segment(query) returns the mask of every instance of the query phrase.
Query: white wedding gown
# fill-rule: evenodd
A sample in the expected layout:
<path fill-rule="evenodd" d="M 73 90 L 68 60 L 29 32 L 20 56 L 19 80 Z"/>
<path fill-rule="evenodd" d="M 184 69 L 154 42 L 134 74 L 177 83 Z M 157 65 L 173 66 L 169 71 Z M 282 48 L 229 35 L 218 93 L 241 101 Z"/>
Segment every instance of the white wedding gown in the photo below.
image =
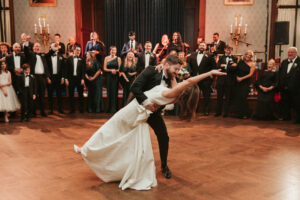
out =
<path fill-rule="evenodd" d="M 119 187 L 123 190 L 129 188 L 139 190 L 148 190 L 157 185 L 154 160 L 148 125 L 146 121 L 151 113 L 151 111 L 147 110 L 134 99 L 133 101 L 119 111 L 113 116 L 99 129 L 93 135 L 84 145 L 81 149 L 81 153 L 83 158 L 87 164 L 98 177 L 105 182 L 121 181 Z M 166 98 L 162 96 L 162 92 L 169 89 L 162 85 L 159 85 L 144 93 L 151 101 L 161 105 L 165 105 L 174 101 L 174 99 Z"/>

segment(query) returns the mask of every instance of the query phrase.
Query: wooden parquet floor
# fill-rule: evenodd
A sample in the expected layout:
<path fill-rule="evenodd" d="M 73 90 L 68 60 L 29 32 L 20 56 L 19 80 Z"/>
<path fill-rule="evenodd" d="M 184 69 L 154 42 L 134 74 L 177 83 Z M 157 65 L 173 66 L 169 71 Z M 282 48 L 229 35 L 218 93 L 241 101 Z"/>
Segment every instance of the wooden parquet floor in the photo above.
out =
<path fill-rule="evenodd" d="M 165 116 L 170 138 L 169 166 L 174 176 L 168 180 L 164 178 L 159 170 L 160 165 L 158 147 L 155 135 L 151 129 L 151 135 L 157 171 L 158 186 L 150 191 L 137 191 L 131 190 L 121 191 L 118 187 L 118 183 L 104 183 L 93 174 L 78 154 L 73 153 L 73 144 L 82 145 L 110 116 L 105 114 L 76 114 L 72 116 L 65 116 L 53 115 L 47 118 L 34 118 L 31 122 L 23 123 L 12 120 L 10 124 L 0 123 L 0 200 L 115 200 L 228 200 L 300 200 L 300 125 L 295 125 L 290 122 L 262 122 L 229 118 L 216 118 L 212 116 L 206 117 L 198 116 L 196 120 L 189 122 L 181 121 L 177 117 Z"/>

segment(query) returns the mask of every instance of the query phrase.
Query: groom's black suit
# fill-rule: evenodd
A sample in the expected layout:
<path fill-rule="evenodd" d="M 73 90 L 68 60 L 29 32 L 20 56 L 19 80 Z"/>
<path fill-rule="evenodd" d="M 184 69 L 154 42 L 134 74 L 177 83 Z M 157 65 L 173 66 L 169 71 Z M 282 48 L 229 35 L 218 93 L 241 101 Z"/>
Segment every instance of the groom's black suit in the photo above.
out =
<path fill-rule="evenodd" d="M 144 92 L 149 90 L 156 86 L 161 84 L 163 74 L 161 73 L 163 72 L 159 72 L 152 66 L 148 66 L 136 79 L 133 83 L 131 87 L 131 91 L 136 99 L 141 105 L 147 98 L 147 97 L 144 93 Z M 162 105 L 161 108 L 151 114 L 147 121 L 148 123 L 153 129 L 157 137 L 160 151 L 160 155 L 162 168 L 165 168 L 167 165 L 167 160 L 169 141 L 169 137 L 168 135 L 166 126 L 163 119 L 161 115 L 161 111 L 163 107 Z"/>

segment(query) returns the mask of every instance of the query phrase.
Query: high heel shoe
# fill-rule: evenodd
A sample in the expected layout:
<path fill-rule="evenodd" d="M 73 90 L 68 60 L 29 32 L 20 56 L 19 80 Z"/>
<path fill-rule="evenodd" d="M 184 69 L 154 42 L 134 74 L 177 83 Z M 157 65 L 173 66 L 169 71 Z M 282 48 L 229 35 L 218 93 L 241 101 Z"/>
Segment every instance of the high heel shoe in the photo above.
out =
<path fill-rule="evenodd" d="M 81 153 L 81 149 L 76 145 L 74 143 L 74 149 L 75 153 L 81 154 L 79 153 Z"/>

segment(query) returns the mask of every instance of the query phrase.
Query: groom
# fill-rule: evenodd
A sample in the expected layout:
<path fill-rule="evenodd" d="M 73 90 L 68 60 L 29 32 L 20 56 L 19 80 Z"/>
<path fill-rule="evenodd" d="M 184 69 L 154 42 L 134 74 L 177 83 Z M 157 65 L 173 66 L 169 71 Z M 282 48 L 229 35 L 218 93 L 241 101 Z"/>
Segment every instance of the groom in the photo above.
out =
<path fill-rule="evenodd" d="M 166 126 L 162 117 L 161 114 L 163 107 L 156 104 L 147 98 L 144 92 L 149 90 L 158 85 L 163 84 L 167 86 L 167 87 L 171 87 L 171 81 L 177 74 L 180 68 L 183 63 L 178 57 L 173 55 L 169 55 L 166 59 L 166 61 L 161 72 L 157 71 L 154 66 L 148 66 L 136 79 L 133 83 L 131 87 L 131 91 L 139 103 L 147 109 L 153 112 L 150 116 L 147 121 L 154 131 L 157 137 L 159 146 L 161 162 L 161 168 L 163 175 L 167 178 L 171 178 L 171 172 L 167 165 L 167 161 L 169 142 L 169 138 Z"/>

